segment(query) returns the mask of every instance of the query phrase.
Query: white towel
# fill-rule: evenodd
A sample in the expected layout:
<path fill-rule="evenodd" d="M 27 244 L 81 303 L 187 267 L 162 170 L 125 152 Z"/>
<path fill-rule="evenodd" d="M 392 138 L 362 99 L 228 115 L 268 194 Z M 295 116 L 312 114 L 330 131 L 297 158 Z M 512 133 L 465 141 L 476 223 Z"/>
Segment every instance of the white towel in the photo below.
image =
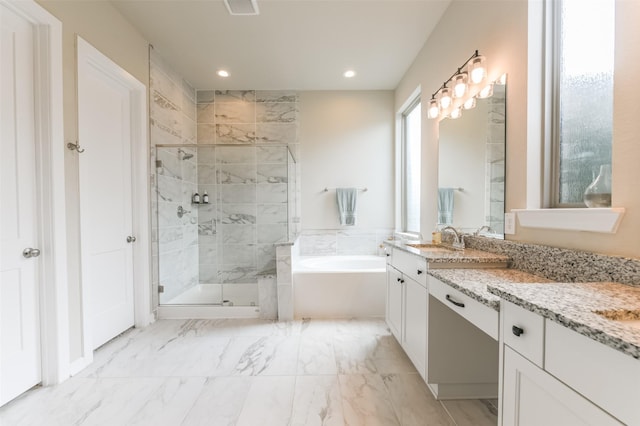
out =
<path fill-rule="evenodd" d="M 336 188 L 336 197 L 339 214 L 340 224 L 343 225 L 352 226 L 356 224 L 356 217 L 357 195 L 358 192 L 356 188 Z"/>

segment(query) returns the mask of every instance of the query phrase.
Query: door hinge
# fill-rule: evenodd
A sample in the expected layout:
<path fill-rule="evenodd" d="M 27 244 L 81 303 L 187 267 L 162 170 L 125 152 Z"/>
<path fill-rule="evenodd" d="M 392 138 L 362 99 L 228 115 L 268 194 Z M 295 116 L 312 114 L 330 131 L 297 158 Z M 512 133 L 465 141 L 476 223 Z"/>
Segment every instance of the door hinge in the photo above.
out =
<path fill-rule="evenodd" d="M 164 291 L 164 286 L 162 285 L 158 285 L 158 293 L 163 293 Z"/>

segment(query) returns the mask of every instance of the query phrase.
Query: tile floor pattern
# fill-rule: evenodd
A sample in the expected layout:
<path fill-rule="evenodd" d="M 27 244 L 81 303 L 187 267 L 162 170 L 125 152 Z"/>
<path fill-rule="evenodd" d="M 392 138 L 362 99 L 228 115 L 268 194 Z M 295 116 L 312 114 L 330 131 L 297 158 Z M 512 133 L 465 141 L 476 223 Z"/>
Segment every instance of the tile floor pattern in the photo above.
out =
<path fill-rule="evenodd" d="M 58 386 L 34 389 L 0 409 L 0 426 L 138 425 L 171 426 L 178 425 L 301 426 L 324 425 L 408 426 L 413 425 L 493 425 L 497 423 L 495 401 L 436 401 L 382 320 L 310 320 L 281 323 L 259 320 L 160 320 L 146 328 L 130 330 L 96 351 L 93 365 Z"/>

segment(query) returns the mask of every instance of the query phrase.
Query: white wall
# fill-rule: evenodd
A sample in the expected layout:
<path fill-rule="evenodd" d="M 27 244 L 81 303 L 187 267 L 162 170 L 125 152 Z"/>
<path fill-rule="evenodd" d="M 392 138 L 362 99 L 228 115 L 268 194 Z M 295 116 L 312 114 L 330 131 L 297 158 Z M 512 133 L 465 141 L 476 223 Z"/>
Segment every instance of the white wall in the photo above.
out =
<path fill-rule="evenodd" d="M 528 126 L 539 127 L 539 122 L 527 123 L 527 108 L 537 108 L 533 101 L 528 101 L 528 4 L 539 4 L 539 0 L 532 1 L 468 1 L 454 0 L 395 91 L 396 110 L 404 103 L 414 89 L 421 84 L 423 103 L 477 48 L 487 59 L 491 79 L 508 72 L 507 111 L 506 209 L 527 208 L 527 184 L 538 185 L 538 182 L 527 182 L 528 167 L 538 167 L 535 163 L 529 165 L 527 154 L 537 154 L 540 141 L 528 139 Z M 637 110 L 638 76 L 640 72 L 640 51 L 637 47 L 640 31 L 637 23 L 640 18 L 640 2 L 617 0 L 616 29 L 613 164 L 613 205 L 625 207 L 627 211 L 617 234 L 605 234 L 518 228 L 516 235 L 506 237 L 510 239 L 597 252 L 638 257 L 640 252 L 637 236 L 640 230 L 640 195 L 636 183 L 640 181 L 640 168 L 636 166 L 640 157 L 640 144 L 637 136 L 640 132 L 640 122 L 634 115 Z M 423 214 L 421 224 L 423 232 L 431 229 L 436 219 L 437 207 L 432 201 L 437 190 L 438 120 L 424 120 L 423 125 Z"/>
<path fill-rule="evenodd" d="M 119 13 L 109 2 L 52 1 L 38 0 L 41 5 L 62 22 L 63 26 L 63 90 L 64 112 L 64 133 L 65 143 L 77 141 L 76 74 L 77 67 L 75 41 L 77 34 L 113 60 L 148 87 L 148 43 Z M 70 362 L 78 359 L 82 354 L 80 258 L 78 167 L 79 155 L 67 150 L 65 156 L 68 245 L 69 311 L 70 343 Z"/>
<path fill-rule="evenodd" d="M 394 228 L 393 212 L 393 161 L 394 103 L 392 91 L 316 91 L 300 93 L 300 141 L 302 230 L 344 229 L 363 229 Z M 340 227 L 334 191 L 322 192 L 325 187 L 366 187 L 369 191 L 359 193 L 357 211 L 357 222 L 355 227 Z"/>

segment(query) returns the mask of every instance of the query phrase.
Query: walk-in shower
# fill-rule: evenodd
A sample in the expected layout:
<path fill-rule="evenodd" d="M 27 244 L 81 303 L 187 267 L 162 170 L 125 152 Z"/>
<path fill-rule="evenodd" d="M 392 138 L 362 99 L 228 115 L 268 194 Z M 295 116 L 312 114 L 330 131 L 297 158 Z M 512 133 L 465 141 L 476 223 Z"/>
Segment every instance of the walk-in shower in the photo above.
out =
<path fill-rule="evenodd" d="M 155 147 L 157 222 L 156 236 L 158 261 L 159 305 L 196 305 L 257 306 L 259 302 L 258 282 L 260 277 L 276 275 L 276 252 L 274 244 L 288 241 L 295 229 L 291 229 L 296 195 L 295 162 L 287 146 L 270 144 L 266 146 L 256 145 L 174 146 L 160 145 Z"/>

